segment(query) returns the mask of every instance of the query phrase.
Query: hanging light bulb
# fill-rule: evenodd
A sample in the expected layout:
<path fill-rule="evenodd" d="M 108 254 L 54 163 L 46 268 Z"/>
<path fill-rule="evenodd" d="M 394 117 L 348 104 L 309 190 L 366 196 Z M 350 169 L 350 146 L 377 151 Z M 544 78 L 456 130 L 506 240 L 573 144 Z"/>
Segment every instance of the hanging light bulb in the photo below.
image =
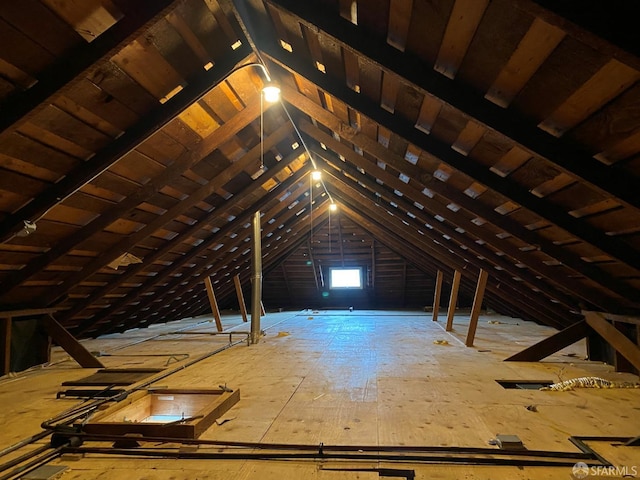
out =
<path fill-rule="evenodd" d="M 317 170 L 313 170 L 315 171 L 312 171 L 311 176 L 313 180 L 317 180 L 316 181 L 321 179 L 321 172 Z"/>
<path fill-rule="evenodd" d="M 338 208 L 337 204 L 333 203 L 331 203 L 329 207 L 330 211 L 333 212 L 337 211 L 337 207 Z"/>
<path fill-rule="evenodd" d="M 266 83 L 262 90 L 266 102 L 271 103 L 277 102 L 280 98 L 280 88 L 276 85 L 272 83 Z"/>

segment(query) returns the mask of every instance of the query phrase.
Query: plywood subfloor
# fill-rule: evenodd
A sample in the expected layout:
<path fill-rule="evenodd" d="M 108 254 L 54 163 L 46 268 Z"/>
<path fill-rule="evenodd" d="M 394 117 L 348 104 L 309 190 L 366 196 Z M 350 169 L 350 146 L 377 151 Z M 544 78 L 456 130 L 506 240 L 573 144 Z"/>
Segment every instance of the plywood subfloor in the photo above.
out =
<path fill-rule="evenodd" d="M 238 345 L 178 371 L 159 382 L 158 386 L 211 388 L 226 384 L 243 392 L 240 402 L 228 413 L 232 421 L 209 428 L 201 438 L 226 441 L 358 445 L 415 445 L 488 447 L 488 441 L 498 433 L 518 435 L 529 449 L 576 452 L 567 438 L 572 435 L 637 436 L 640 431 L 640 390 L 583 390 L 568 392 L 547 392 L 503 389 L 495 379 L 563 380 L 592 374 L 613 380 L 638 381 L 637 377 L 613 372 L 612 367 L 584 360 L 585 347 L 582 341 L 539 363 L 504 363 L 501 359 L 554 332 L 551 328 L 497 315 L 481 316 L 474 348 L 465 348 L 466 316 L 456 316 L 453 333 L 445 332 L 442 324 L 423 312 L 357 311 L 306 311 L 269 314 L 263 320 L 266 335 L 257 346 Z M 151 479 L 333 479 L 378 478 L 377 473 L 325 471 L 314 463 L 231 461 L 121 459 L 95 455 L 75 461 L 65 458 L 54 462 L 72 467 L 65 479 L 101 479 L 112 478 Z M 102 359 L 108 367 L 154 367 L 177 368 L 227 343 L 228 338 L 162 334 L 186 327 L 196 331 L 214 330 L 214 326 L 198 318 L 84 342 L 89 350 L 104 352 Z M 5 427 L 0 449 L 39 430 L 40 422 L 75 404 L 73 400 L 54 400 L 62 381 L 88 375 L 60 353 L 57 364 L 0 381 L 0 419 Z M 527 478 L 571 478 L 566 468 L 536 468 L 453 466 L 394 466 L 415 469 L 418 478 L 466 479 Z M 622 466 L 640 466 L 640 448 L 601 446 L 606 457 Z M 225 328 L 247 330 L 237 315 L 224 317 Z M 435 340 L 446 340 L 448 345 L 435 344 Z M 189 354 L 185 359 L 174 354 Z"/>

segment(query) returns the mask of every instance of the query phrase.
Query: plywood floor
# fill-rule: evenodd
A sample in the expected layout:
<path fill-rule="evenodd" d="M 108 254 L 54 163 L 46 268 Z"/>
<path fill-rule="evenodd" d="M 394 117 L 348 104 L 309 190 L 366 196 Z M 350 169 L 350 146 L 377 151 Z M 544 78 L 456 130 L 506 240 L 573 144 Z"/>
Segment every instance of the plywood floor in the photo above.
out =
<path fill-rule="evenodd" d="M 474 348 L 465 348 L 466 316 L 456 316 L 454 332 L 448 333 L 425 312 L 360 311 L 272 312 L 263 319 L 266 335 L 257 346 L 238 345 L 174 373 L 155 386 L 213 388 L 224 384 L 241 390 L 241 400 L 227 415 L 233 420 L 211 427 L 201 438 L 226 441 L 358 445 L 410 445 L 486 447 L 495 434 L 517 434 L 529 449 L 576 452 L 567 438 L 572 435 L 636 436 L 640 434 L 640 390 L 583 390 L 568 392 L 547 392 L 503 389 L 495 379 L 564 380 L 590 374 L 618 381 L 638 381 L 636 376 L 614 373 L 611 366 L 584 361 L 585 349 L 582 341 L 539 363 L 504 363 L 501 359 L 554 332 L 549 328 L 497 315 L 481 316 Z M 379 479 L 378 473 L 327 471 L 317 463 L 252 461 L 152 460 L 91 455 L 84 458 L 67 457 L 52 462 L 70 467 L 64 479 L 197 479 Z M 166 332 L 213 331 L 214 325 L 199 318 L 187 320 L 84 342 L 89 350 L 102 353 L 101 360 L 109 367 L 157 367 L 176 368 L 226 344 L 228 338 Z M 79 379 L 95 371 L 81 369 L 62 352 L 55 352 L 52 365 L 0 380 L 0 420 L 4 427 L 0 442 L 1 449 L 39 431 L 39 423 L 76 404 L 78 400 L 54 399 L 62 381 Z M 394 466 L 416 470 L 416 478 L 517 479 L 572 478 L 569 468 L 412 465 Z M 640 468 L 640 448 L 597 444 L 598 450 L 619 466 Z M 227 329 L 246 330 L 238 315 L 227 315 L 223 323 Z M 434 344 L 435 340 L 446 340 L 448 345 Z"/>

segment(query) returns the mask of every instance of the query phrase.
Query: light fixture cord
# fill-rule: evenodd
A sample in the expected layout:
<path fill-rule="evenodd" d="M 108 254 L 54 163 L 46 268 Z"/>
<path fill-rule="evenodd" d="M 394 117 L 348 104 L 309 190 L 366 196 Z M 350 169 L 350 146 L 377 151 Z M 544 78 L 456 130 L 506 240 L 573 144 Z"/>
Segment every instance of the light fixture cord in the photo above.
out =
<path fill-rule="evenodd" d="M 260 91 L 260 143 L 261 147 L 260 154 L 260 162 L 259 171 L 264 170 L 264 93 Z"/>

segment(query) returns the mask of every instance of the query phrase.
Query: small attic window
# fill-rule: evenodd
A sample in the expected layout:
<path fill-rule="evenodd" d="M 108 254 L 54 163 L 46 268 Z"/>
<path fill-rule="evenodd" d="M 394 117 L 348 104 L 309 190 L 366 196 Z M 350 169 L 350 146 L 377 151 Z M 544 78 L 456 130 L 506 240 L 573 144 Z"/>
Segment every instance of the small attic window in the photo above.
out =
<path fill-rule="evenodd" d="M 344 268 L 333 267 L 329 269 L 330 277 L 330 289 L 363 289 L 363 277 L 362 268 L 358 267 Z"/>

